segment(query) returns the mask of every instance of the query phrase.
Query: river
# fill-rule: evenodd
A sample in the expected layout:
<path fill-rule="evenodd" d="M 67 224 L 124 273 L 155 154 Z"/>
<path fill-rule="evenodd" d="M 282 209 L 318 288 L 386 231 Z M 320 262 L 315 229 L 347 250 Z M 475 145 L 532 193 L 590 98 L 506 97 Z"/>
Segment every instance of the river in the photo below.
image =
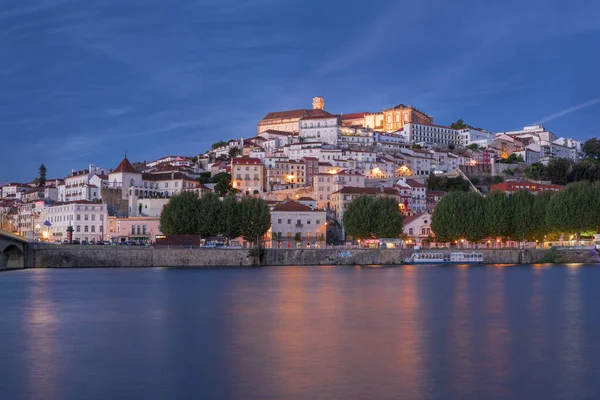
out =
<path fill-rule="evenodd" d="M 400 267 L 300 267 L 185 269 L 39 269 L 0 273 L 0 399 L 472 399 L 600 399 L 600 268 L 589 266 L 486 266 L 466 267 L 404 266 Z"/>

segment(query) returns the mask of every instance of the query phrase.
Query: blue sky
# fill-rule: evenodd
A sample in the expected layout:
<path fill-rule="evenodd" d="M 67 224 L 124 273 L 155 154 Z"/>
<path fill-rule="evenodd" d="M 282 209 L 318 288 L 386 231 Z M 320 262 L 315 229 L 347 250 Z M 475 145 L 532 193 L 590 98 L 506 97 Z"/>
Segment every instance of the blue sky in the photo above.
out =
<path fill-rule="evenodd" d="M 0 180 L 26 181 L 35 177 L 40 163 L 47 165 L 49 177 L 66 175 L 73 168 L 82 169 L 90 163 L 114 169 L 126 150 L 131 160 L 151 160 L 164 155 L 193 155 L 204 151 L 216 140 L 254 136 L 257 121 L 270 111 L 311 107 L 311 96 L 322 95 L 329 112 L 377 111 L 399 103 L 412 104 L 434 116 L 437 123 L 448 124 L 462 117 L 467 123 L 499 132 L 542 121 L 556 134 L 582 139 L 600 135 L 600 1 L 508 0 L 503 1 L 379 0 L 363 1 L 229 0 L 0 0 Z"/>

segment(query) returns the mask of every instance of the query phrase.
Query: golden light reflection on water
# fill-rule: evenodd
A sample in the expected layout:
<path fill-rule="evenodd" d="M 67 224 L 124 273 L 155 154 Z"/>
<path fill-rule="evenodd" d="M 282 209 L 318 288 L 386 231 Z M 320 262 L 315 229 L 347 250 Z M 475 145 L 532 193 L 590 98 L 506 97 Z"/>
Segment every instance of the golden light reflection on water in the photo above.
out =
<path fill-rule="evenodd" d="M 50 286 L 48 277 L 50 270 L 32 270 L 31 283 L 28 287 L 28 299 L 29 305 L 24 311 L 22 317 L 25 334 L 24 343 L 26 343 L 25 358 L 28 371 L 26 376 L 29 382 L 27 386 L 31 398 L 40 399 L 58 399 L 62 397 L 59 391 L 61 385 L 58 372 L 60 368 L 57 364 L 59 357 L 59 345 L 56 332 L 59 327 L 59 321 L 53 297 L 49 294 Z"/>
<path fill-rule="evenodd" d="M 453 376 L 451 380 L 455 390 L 460 393 L 464 393 L 465 396 L 471 396 L 476 389 L 477 386 L 474 381 L 473 354 L 473 326 L 471 317 L 471 310 L 469 280 L 469 272 L 466 267 L 461 266 L 458 270 L 455 287 L 455 293 L 453 299 L 453 315 L 450 330 L 450 343 L 452 355 L 451 358 L 457 360 L 456 368 L 452 368 L 450 372 Z"/>

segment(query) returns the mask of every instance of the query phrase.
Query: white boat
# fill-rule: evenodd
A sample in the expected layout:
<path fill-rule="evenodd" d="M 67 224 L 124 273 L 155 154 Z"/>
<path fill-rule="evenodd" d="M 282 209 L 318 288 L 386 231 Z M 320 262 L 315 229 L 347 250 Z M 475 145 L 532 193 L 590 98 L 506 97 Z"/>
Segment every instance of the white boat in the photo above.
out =
<path fill-rule="evenodd" d="M 457 263 L 461 264 L 478 263 L 483 263 L 483 253 L 479 253 L 473 252 L 469 253 L 461 252 L 415 252 L 404 261 L 409 264 L 430 263 Z"/>

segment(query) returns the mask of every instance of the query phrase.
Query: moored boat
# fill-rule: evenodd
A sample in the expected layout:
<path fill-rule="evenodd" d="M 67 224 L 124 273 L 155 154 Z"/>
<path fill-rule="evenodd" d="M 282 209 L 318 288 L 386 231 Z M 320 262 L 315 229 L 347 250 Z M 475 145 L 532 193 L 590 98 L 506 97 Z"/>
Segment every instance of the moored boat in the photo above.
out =
<path fill-rule="evenodd" d="M 455 263 L 464 264 L 483 263 L 483 253 L 473 252 L 415 252 L 404 261 L 409 264 L 432 263 Z"/>

